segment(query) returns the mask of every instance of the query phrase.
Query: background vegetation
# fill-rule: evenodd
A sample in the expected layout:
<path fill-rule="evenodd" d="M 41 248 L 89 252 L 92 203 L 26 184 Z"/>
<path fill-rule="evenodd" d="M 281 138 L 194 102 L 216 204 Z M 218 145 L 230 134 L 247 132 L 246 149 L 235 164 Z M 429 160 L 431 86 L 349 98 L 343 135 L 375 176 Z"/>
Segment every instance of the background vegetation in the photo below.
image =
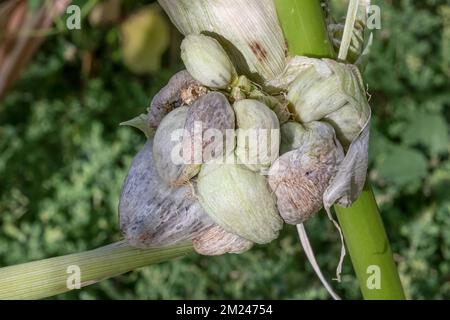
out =
<path fill-rule="evenodd" d="M 48 37 L 19 80 L 0 103 L 0 267 L 94 248 L 121 239 L 118 227 L 117 207 L 119 191 L 132 157 L 144 143 L 144 136 L 133 129 L 118 127 L 119 123 L 143 112 L 153 96 L 182 65 L 176 55 L 180 37 L 171 29 L 171 44 L 153 72 L 139 75 L 123 63 L 123 57 L 121 25 L 125 19 L 151 1 L 135 1 L 123 0 L 121 17 L 105 26 L 84 18 L 81 31 L 62 31 Z M 421 1 L 403 0 L 399 1 L 374 1 L 382 7 L 382 29 L 375 32 L 375 42 L 365 78 L 368 83 L 374 115 L 371 146 L 371 167 L 370 174 L 408 297 L 415 299 L 450 299 L 450 141 L 449 137 L 450 105 L 450 6 L 447 0 L 431 0 Z M 69 299 L 158 299 L 162 298 L 213 299 L 324 299 L 328 296 L 305 259 L 293 227 L 286 227 L 281 237 L 269 246 L 259 247 L 245 254 L 208 258 L 194 255 L 130 273 L 56 298 Z M 324 213 L 306 223 L 320 264 L 330 279 L 333 275 L 339 256 L 340 244 L 338 235 Z M 349 258 L 345 262 L 343 283 L 334 285 L 345 298 L 360 298 Z"/>

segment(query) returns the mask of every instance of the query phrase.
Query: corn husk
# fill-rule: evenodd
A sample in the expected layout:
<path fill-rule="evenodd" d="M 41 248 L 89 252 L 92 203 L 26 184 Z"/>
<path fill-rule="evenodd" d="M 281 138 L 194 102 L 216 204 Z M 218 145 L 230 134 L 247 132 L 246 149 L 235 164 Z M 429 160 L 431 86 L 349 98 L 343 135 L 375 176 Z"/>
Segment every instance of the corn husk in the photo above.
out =
<path fill-rule="evenodd" d="M 153 142 L 149 140 L 135 158 L 133 162 L 123 185 L 119 205 L 120 227 L 125 238 L 132 246 L 143 248 L 176 244 L 202 235 L 203 231 L 207 231 L 215 225 L 213 221 L 206 213 L 192 194 L 192 190 L 188 186 L 170 187 L 164 182 L 156 171 L 152 156 Z"/>
<path fill-rule="evenodd" d="M 327 115 L 336 111 L 354 100 L 353 96 L 355 92 L 359 87 L 358 82 L 354 82 L 355 79 L 349 75 L 349 68 L 332 60 L 325 59 L 301 71 L 292 84 L 289 89 L 288 100 L 292 103 L 296 117 L 299 122 L 305 123 L 322 119 Z M 320 68 L 315 67 L 319 64 Z"/>
<path fill-rule="evenodd" d="M 335 135 L 334 129 L 330 125 L 319 122 L 313 122 L 306 127 L 303 131 L 293 126 L 288 126 L 294 129 L 294 133 L 299 134 L 299 136 L 291 139 L 296 147 L 297 143 L 301 146 L 284 154 L 274 163 L 269 172 L 269 183 L 271 188 L 277 197 L 277 203 L 278 209 L 285 222 L 289 224 L 298 224 L 302 223 L 318 212 L 323 206 L 323 196 L 329 185 L 330 180 L 334 177 L 344 157 L 343 149 L 340 145 Z"/>
<path fill-rule="evenodd" d="M 332 180 L 324 196 L 324 203 L 328 211 L 335 202 L 344 206 L 348 206 L 356 200 L 362 191 L 366 177 L 368 160 L 368 134 L 370 130 L 371 111 L 367 100 L 363 82 L 359 71 L 355 66 L 342 64 L 328 59 L 316 59 L 301 57 L 294 57 L 289 62 L 283 73 L 269 84 L 276 90 L 289 92 L 288 98 L 294 105 L 292 109 L 299 121 L 310 122 L 316 120 L 326 121 L 333 126 L 340 142 L 346 151 L 346 155 Z M 281 154 L 287 152 L 294 144 L 299 145 L 288 135 L 297 130 L 301 132 L 303 130 L 291 122 L 288 126 L 282 127 L 282 137 Z"/>
<path fill-rule="evenodd" d="M 253 242 L 261 244 L 268 243 L 277 238 L 282 227 L 283 223 L 277 211 L 274 198 L 267 183 L 266 179 L 262 176 L 249 170 L 242 165 L 230 164 L 210 164 L 201 166 L 203 167 L 197 179 L 197 192 L 201 205 L 213 220 L 220 226 L 227 231 Z"/>
<path fill-rule="evenodd" d="M 181 56 L 186 68 L 191 75 L 203 85 L 216 89 L 224 89 L 228 88 L 233 80 L 237 76 L 233 65 L 227 54 L 218 41 L 213 38 L 200 34 L 191 34 L 184 39 L 181 46 Z"/>
<path fill-rule="evenodd" d="M 334 127 L 338 133 L 341 143 L 347 148 L 362 130 L 369 118 L 370 112 L 370 107 L 367 101 L 366 93 L 362 79 L 358 69 L 351 65 L 345 65 L 329 59 L 323 59 L 321 60 L 315 60 L 311 66 L 302 69 L 294 82 L 292 82 L 289 88 L 288 99 L 292 104 L 295 116 L 298 121 L 304 123 L 325 119 L 329 121 Z"/>
<path fill-rule="evenodd" d="M 269 168 L 274 161 L 278 158 L 280 145 L 280 127 L 278 119 L 275 113 L 264 104 L 258 101 L 249 99 L 236 102 L 233 106 L 236 116 L 237 128 L 237 139 L 236 154 L 241 163 L 251 170 L 257 172 Z"/>
<path fill-rule="evenodd" d="M 189 138 L 183 141 L 183 151 L 190 153 L 192 163 L 198 163 L 200 164 L 207 163 L 215 159 L 223 158 L 235 150 L 235 139 L 234 135 L 235 123 L 235 115 L 233 109 L 227 99 L 222 93 L 216 92 L 212 92 L 200 98 L 189 108 L 185 125 Z M 229 132 L 233 132 L 232 136 Z"/>
<path fill-rule="evenodd" d="M 283 70 L 285 63 L 286 53 L 284 37 L 278 20 L 273 0 L 158 0 L 180 32 L 185 35 L 203 33 L 215 37 L 224 47 L 237 68 L 239 74 L 243 74 L 254 80 L 271 79 Z"/>
<path fill-rule="evenodd" d="M 311 58 L 303 56 L 295 56 L 289 58 L 283 71 L 274 78 L 267 82 L 268 90 L 272 93 L 287 92 L 291 87 L 293 83 L 301 73 L 312 66 L 314 66 L 319 73 L 325 77 L 333 75 L 331 69 L 319 59 Z"/>
<path fill-rule="evenodd" d="M 191 162 L 191 156 L 183 154 L 176 154 L 177 150 L 182 152 L 183 148 L 183 141 L 185 137 L 184 129 L 189 109 L 188 107 L 179 107 L 167 115 L 163 120 L 157 130 L 154 137 L 153 156 L 155 167 L 160 176 L 167 184 L 176 186 L 184 184 L 197 174 L 200 169 L 201 163 L 195 163 Z"/>

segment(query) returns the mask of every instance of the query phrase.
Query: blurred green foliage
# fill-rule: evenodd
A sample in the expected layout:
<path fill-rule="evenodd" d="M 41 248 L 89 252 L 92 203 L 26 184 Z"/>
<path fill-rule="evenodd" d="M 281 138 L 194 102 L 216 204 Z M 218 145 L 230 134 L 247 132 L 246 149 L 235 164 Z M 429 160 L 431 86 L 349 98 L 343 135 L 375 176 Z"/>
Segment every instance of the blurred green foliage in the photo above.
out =
<path fill-rule="evenodd" d="M 131 128 L 120 128 L 118 124 L 143 112 L 152 97 L 182 65 L 173 61 L 173 53 L 166 53 L 162 70 L 151 76 L 134 76 L 121 62 L 118 27 L 92 29 L 84 20 L 83 29 L 49 37 L 20 80 L 0 104 L 0 267 L 94 248 L 119 239 L 117 208 L 119 191 L 132 157 L 144 143 L 144 136 Z M 374 114 L 371 147 L 371 176 L 408 297 L 416 299 L 450 299 L 450 150 L 449 133 L 450 111 L 450 6 L 447 0 L 431 0 L 421 1 L 403 0 L 399 1 L 374 1 L 382 7 L 382 29 L 375 32 L 375 43 L 365 77 L 372 95 L 371 102 Z M 304 257 L 294 227 L 286 227 L 281 237 L 269 246 L 256 248 L 245 254 L 208 258 L 195 255 L 136 271 L 81 290 L 58 296 L 62 299 L 95 299 L 226 298 L 323 299 L 329 298 Z M 340 244 L 338 235 L 325 215 L 321 214 L 306 224 L 320 265 L 331 280 L 339 257 Z M 360 298 L 350 261 L 347 256 L 342 284 L 333 284 L 345 298 Z M 125 14 L 144 4 L 139 1 L 124 1 Z M 88 72 L 84 67 L 87 53 L 94 59 Z"/>

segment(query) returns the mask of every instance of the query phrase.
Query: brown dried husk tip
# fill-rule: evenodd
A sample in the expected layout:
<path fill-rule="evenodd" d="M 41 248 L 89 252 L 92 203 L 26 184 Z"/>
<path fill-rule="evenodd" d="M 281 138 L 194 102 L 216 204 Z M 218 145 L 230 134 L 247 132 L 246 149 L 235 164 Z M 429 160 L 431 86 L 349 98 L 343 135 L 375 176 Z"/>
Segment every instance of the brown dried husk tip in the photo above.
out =
<path fill-rule="evenodd" d="M 209 91 L 204 87 L 190 75 L 188 71 L 183 70 L 172 76 L 167 85 L 160 90 L 154 97 L 149 108 L 148 125 L 155 130 L 158 128 L 163 118 L 173 110 L 181 106 L 191 104 L 199 97 L 207 93 Z"/>

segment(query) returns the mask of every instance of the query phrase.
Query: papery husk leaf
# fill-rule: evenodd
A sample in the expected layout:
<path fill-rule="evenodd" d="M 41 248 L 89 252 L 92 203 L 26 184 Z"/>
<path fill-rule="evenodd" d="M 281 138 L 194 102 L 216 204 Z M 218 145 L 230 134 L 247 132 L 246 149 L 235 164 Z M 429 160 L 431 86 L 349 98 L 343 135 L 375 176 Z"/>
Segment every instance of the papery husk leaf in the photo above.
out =
<path fill-rule="evenodd" d="M 370 116 L 369 118 L 360 134 L 353 142 L 350 146 L 343 161 L 340 165 L 336 175 L 332 178 L 323 198 L 325 208 L 329 213 L 331 207 L 336 203 L 341 206 L 348 207 L 352 205 L 359 197 L 363 189 L 366 179 L 368 164 L 369 135 L 370 133 Z"/>
<path fill-rule="evenodd" d="M 241 165 L 231 164 L 208 164 L 202 166 L 202 169 L 197 179 L 197 192 L 200 202 L 205 210 L 216 223 L 227 231 L 240 236 L 250 241 L 261 244 L 268 243 L 277 238 L 282 227 L 283 223 L 276 208 L 274 196 L 271 192 L 266 180 L 262 175 L 253 172 Z"/>
<path fill-rule="evenodd" d="M 308 259 L 312 267 L 316 273 L 318 277 L 326 289 L 330 294 L 334 300 L 341 300 L 338 294 L 334 291 L 332 287 L 323 274 L 317 261 L 311 245 L 305 228 L 304 224 L 298 224 L 297 228 L 299 236 L 304 252 Z"/>
<path fill-rule="evenodd" d="M 203 33 L 214 37 L 219 40 L 228 53 L 238 70 L 238 74 L 243 74 L 254 80 L 264 81 L 273 78 L 283 70 L 287 51 L 282 31 L 279 24 L 273 0 L 157 0 L 183 35 Z"/>

